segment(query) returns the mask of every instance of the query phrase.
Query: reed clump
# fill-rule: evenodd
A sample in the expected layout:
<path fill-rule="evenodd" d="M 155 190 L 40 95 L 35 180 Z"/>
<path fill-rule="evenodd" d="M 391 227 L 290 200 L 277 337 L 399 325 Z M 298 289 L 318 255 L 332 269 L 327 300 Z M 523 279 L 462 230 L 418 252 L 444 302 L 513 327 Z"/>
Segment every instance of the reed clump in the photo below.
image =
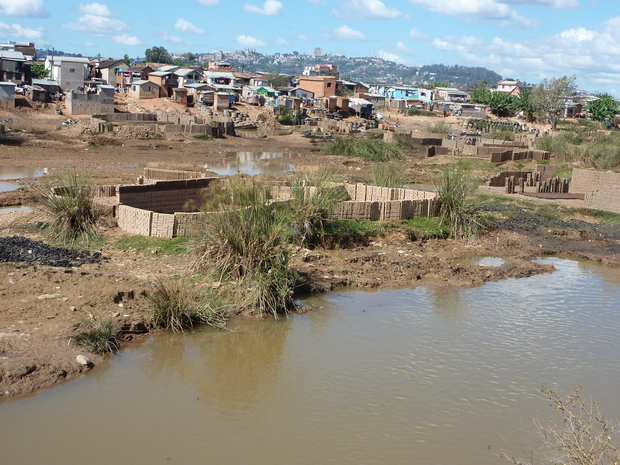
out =
<path fill-rule="evenodd" d="M 438 193 L 441 201 L 440 216 L 441 224 L 449 230 L 452 237 L 477 238 L 484 226 L 482 214 L 474 195 L 478 185 L 477 180 L 467 171 L 457 166 L 453 168 L 446 168 L 442 173 L 438 186 Z"/>
<path fill-rule="evenodd" d="M 341 155 L 349 157 L 358 157 L 370 162 L 385 162 L 401 158 L 401 147 L 393 143 L 388 143 L 380 139 L 373 137 L 361 137 L 350 136 L 346 137 L 338 137 L 325 144 L 322 149 L 323 153 L 335 155 Z"/>
<path fill-rule="evenodd" d="M 102 354 L 115 352 L 118 348 L 119 344 L 114 334 L 114 327 L 112 318 L 105 318 L 97 316 L 89 315 L 82 318 L 78 323 L 79 332 L 73 337 L 73 341 L 79 346 L 92 353 Z"/>

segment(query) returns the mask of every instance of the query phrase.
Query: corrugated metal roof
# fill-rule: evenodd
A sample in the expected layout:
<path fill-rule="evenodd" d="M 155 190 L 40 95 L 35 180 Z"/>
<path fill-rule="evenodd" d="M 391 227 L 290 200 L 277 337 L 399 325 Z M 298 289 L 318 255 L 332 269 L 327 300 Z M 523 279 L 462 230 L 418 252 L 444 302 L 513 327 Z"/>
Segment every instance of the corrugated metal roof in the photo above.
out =
<path fill-rule="evenodd" d="M 12 51 L 0 50 L 0 58 L 12 60 L 17 61 L 26 61 L 24 56 L 22 52 L 16 51 Z"/>
<path fill-rule="evenodd" d="M 33 77 L 32 82 L 33 85 L 44 86 L 56 86 L 60 87 L 58 83 L 56 81 L 44 79 L 34 79 Z"/>
<path fill-rule="evenodd" d="M 138 85 L 140 86 L 145 84 L 149 84 L 157 86 L 159 86 L 159 84 L 157 84 L 151 81 L 145 80 L 137 80 L 139 81 L 134 81 L 130 84 L 133 85 Z"/>

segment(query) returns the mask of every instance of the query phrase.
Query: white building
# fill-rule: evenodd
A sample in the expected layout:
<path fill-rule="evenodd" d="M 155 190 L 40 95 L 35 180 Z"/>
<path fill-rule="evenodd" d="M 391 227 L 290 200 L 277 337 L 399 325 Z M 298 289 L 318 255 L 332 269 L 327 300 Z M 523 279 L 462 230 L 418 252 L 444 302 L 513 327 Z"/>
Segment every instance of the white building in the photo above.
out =
<path fill-rule="evenodd" d="M 63 56 L 57 57 L 53 57 L 48 56 L 45 61 L 45 69 L 50 71 L 50 78 L 55 81 L 60 85 L 63 92 L 67 93 L 71 90 L 77 91 L 79 87 L 83 87 L 88 78 L 88 67 L 91 61 L 87 58 L 81 57 L 67 57 Z"/>

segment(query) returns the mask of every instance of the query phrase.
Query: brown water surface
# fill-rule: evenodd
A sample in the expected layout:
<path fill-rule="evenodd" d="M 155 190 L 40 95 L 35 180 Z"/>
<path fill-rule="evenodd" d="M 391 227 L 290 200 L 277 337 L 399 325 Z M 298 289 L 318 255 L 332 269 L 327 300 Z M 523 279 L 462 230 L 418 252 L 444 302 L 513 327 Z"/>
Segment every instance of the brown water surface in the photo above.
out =
<path fill-rule="evenodd" d="M 187 335 L 160 334 L 113 357 L 109 364 L 84 378 L 34 396 L 0 406 L 0 462 L 10 464 L 168 464 L 430 464 L 479 465 L 501 463 L 486 447 L 518 454 L 537 445 L 532 418 L 562 420 L 537 390 L 543 382 L 564 395 L 581 383 L 584 395 L 599 399 L 609 419 L 620 415 L 620 272 L 566 260 L 546 259 L 557 267 L 557 273 L 492 283 L 473 289 L 422 288 L 367 293 L 345 291 L 311 299 L 319 310 L 274 321 L 233 321 L 234 332 L 220 332 L 206 328 Z"/>

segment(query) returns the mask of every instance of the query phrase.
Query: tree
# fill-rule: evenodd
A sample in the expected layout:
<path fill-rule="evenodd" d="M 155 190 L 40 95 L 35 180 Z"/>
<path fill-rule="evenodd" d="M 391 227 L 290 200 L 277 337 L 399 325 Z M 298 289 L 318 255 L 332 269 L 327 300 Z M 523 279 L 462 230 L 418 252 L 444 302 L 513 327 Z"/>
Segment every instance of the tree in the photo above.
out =
<path fill-rule="evenodd" d="M 185 54 L 186 59 L 189 65 L 195 64 L 199 56 L 191 52 L 189 52 Z"/>
<path fill-rule="evenodd" d="M 508 116 L 515 110 L 516 106 L 515 97 L 509 94 L 502 92 L 494 91 L 496 92 L 490 92 L 490 96 L 488 104 L 491 108 L 492 112 L 497 116 Z"/>
<path fill-rule="evenodd" d="M 535 110 L 536 110 L 534 106 L 532 92 L 525 89 L 520 90 L 520 96 L 515 100 L 516 108 L 523 113 L 523 116 L 529 124 L 535 120 Z"/>
<path fill-rule="evenodd" d="M 179 67 L 184 65 L 184 59 L 180 58 L 175 58 L 171 60 L 171 64 L 176 65 L 174 66 L 179 66 Z"/>
<path fill-rule="evenodd" d="M 126 65 L 130 66 L 131 61 L 129 56 L 127 55 L 129 54 L 125 54 L 123 58 L 123 62 L 124 61 Z"/>
<path fill-rule="evenodd" d="M 575 76 L 564 76 L 560 78 L 545 79 L 533 89 L 532 100 L 537 113 L 551 124 L 551 129 L 555 130 L 562 111 L 564 107 L 565 98 L 573 94 Z"/>
<path fill-rule="evenodd" d="M 30 71 L 31 77 L 35 78 L 36 79 L 41 79 L 47 77 L 49 73 L 49 71 L 45 69 L 45 67 L 44 63 L 40 62 L 33 62 L 30 66 Z"/>
<path fill-rule="evenodd" d="M 145 62 L 159 63 L 172 64 L 173 60 L 167 50 L 163 47 L 159 47 L 155 47 L 146 49 L 145 54 Z"/>
<path fill-rule="evenodd" d="M 289 84 L 287 75 L 283 75 L 276 71 L 271 71 L 266 77 L 269 86 L 276 88 L 281 87 L 285 87 Z"/>
<path fill-rule="evenodd" d="M 470 96 L 471 101 L 475 103 L 487 105 L 490 103 L 491 93 L 489 89 L 489 80 L 485 77 L 480 83 L 472 87 L 472 90 Z"/>
<path fill-rule="evenodd" d="M 610 94 L 604 93 L 596 94 L 597 100 L 589 103 L 587 107 L 592 119 L 596 121 L 613 121 L 616 114 L 620 113 L 620 108 L 614 98 Z"/>

